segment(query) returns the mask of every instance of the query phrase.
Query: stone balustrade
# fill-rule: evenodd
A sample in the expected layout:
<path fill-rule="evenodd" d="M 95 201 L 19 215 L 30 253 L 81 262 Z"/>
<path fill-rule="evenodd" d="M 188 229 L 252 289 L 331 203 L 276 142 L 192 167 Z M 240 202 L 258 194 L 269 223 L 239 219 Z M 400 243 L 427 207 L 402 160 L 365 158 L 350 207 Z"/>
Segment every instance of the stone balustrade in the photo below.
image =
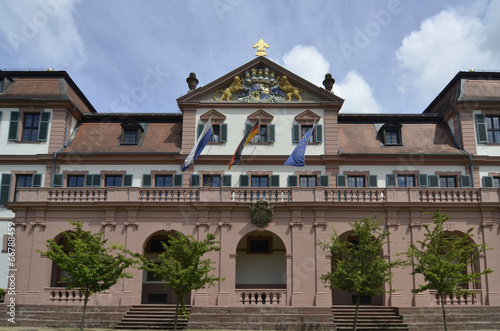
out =
<path fill-rule="evenodd" d="M 471 289 L 471 294 L 453 295 L 446 295 L 444 305 L 482 305 L 482 294 L 481 289 Z M 431 304 L 436 305 L 441 305 L 441 298 L 439 294 L 438 294 L 436 290 L 429 290 L 432 300 Z"/>
<path fill-rule="evenodd" d="M 64 288 L 58 287 L 52 288 L 45 288 L 45 292 L 48 297 L 48 301 L 52 303 L 83 303 L 84 299 L 83 293 L 76 289 L 71 289 L 69 290 Z"/>
<path fill-rule="evenodd" d="M 243 305 L 273 305 L 286 306 L 286 290 L 257 289 L 247 289 L 245 290 L 235 290 L 237 297 L 237 302 Z"/>
<path fill-rule="evenodd" d="M 239 188 L 227 187 L 218 188 L 202 187 L 184 188 L 180 187 L 158 188 L 120 187 L 80 188 L 18 188 L 16 202 L 140 202 L 144 203 L 153 202 L 167 203 L 172 202 L 232 202 L 236 203 L 266 200 L 272 203 L 301 202 L 354 203 L 492 203 L 500 203 L 500 189 L 496 188 L 334 188 L 322 187 L 304 188 L 300 187 L 282 188 L 257 188 L 243 187 Z"/>

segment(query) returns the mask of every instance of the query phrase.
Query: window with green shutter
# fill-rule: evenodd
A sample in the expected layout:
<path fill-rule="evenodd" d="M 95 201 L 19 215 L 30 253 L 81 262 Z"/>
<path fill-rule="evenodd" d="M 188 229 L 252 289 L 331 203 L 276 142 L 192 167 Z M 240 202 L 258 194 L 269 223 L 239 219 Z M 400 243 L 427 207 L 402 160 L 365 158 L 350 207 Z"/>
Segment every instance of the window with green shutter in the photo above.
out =
<path fill-rule="evenodd" d="M 377 179 L 377 175 L 369 175 L 368 178 L 368 187 L 377 187 L 378 185 Z"/>
<path fill-rule="evenodd" d="M 396 187 L 397 185 L 397 178 L 395 174 L 386 174 L 386 187 Z"/>
<path fill-rule="evenodd" d="M 0 186 L 0 206 L 4 206 L 9 200 L 10 189 L 11 181 L 11 174 L 7 174 L 3 173 L 1 177 Z"/>
<path fill-rule="evenodd" d="M 475 116 L 476 128 L 477 142 L 480 143 L 486 143 L 488 142 L 487 137 L 486 123 L 486 119 L 484 114 L 476 114 Z"/>
<path fill-rule="evenodd" d="M 142 181 L 142 186 L 145 187 L 152 187 L 152 182 L 153 178 L 152 174 L 143 174 Z"/>
<path fill-rule="evenodd" d="M 270 178 L 270 186 L 273 187 L 279 187 L 280 185 L 279 175 L 275 174 L 276 175 L 271 175 Z"/>
<path fill-rule="evenodd" d="M 482 186 L 485 187 L 493 187 L 493 177 L 491 176 L 483 176 L 482 179 Z"/>
<path fill-rule="evenodd" d="M 339 175 L 341 174 L 337 175 L 337 187 L 346 187 L 347 185 L 347 180 L 346 175 Z"/>
<path fill-rule="evenodd" d="M 200 185 L 200 175 L 198 174 L 192 174 L 190 178 L 190 186 L 193 187 L 199 187 Z"/>
<path fill-rule="evenodd" d="M 183 175 L 181 174 L 175 174 L 173 177 L 174 187 L 182 187 L 182 181 Z"/>
<path fill-rule="evenodd" d="M 61 187 L 63 186 L 64 176 L 63 174 L 53 173 L 52 176 L 52 187 Z"/>
<path fill-rule="evenodd" d="M 294 187 L 298 186 L 298 176 L 294 175 L 289 175 L 288 178 L 288 186 L 290 187 Z"/>
<path fill-rule="evenodd" d="M 232 176 L 229 174 L 224 174 L 226 175 L 222 175 L 222 186 L 225 187 L 231 187 L 232 185 Z"/>
<path fill-rule="evenodd" d="M 9 114 L 11 115 L 9 127 L 8 140 L 11 141 L 16 141 L 18 138 L 18 129 L 20 117 L 20 112 L 18 111 L 13 111 Z"/>
<path fill-rule="evenodd" d="M 124 177 L 123 186 L 126 187 L 131 187 L 133 184 L 133 175 L 131 174 L 125 174 Z"/>
<path fill-rule="evenodd" d="M 244 174 L 240 175 L 240 187 L 249 187 L 250 180 L 250 176 L 248 175 L 242 175 Z"/>
<path fill-rule="evenodd" d="M 85 186 L 88 187 L 99 187 L 101 186 L 102 176 L 101 174 L 89 174 L 85 175 Z"/>
<path fill-rule="evenodd" d="M 319 178 L 319 186 L 326 187 L 330 186 L 329 185 L 329 176 L 327 175 L 320 175 Z"/>

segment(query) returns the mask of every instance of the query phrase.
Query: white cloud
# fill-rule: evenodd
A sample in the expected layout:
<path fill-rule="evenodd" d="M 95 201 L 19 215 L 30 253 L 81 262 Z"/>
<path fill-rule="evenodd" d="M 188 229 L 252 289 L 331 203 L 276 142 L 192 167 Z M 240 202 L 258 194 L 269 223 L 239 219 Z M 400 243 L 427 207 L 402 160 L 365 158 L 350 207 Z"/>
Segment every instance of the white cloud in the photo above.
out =
<path fill-rule="evenodd" d="M 423 21 L 418 31 L 414 31 L 402 40 L 402 44 L 395 54 L 398 62 L 399 84 L 400 93 L 412 92 L 416 98 L 427 104 L 432 100 L 455 75 L 459 70 L 482 69 L 491 70 L 500 66 L 500 60 L 493 50 L 498 45 L 499 26 L 496 19 L 487 21 L 488 17 L 500 17 L 500 8 L 493 0 L 489 8 L 482 3 L 471 10 L 455 8 L 445 10 L 434 16 Z M 481 12 L 489 13 L 484 20 L 480 19 Z M 492 39 L 497 39 L 494 43 Z"/>
<path fill-rule="evenodd" d="M 68 67 L 76 69 L 86 60 L 84 45 L 82 38 L 78 31 L 74 16 L 76 4 L 81 0 L 21 0 L 5 2 L 2 6 L 2 10 L 0 14 L 0 31 L 3 37 L 2 46 L 6 51 L 12 54 L 22 54 L 21 59 L 22 63 L 53 66 L 57 69 L 64 69 Z"/>
<path fill-rule="evenodd" d="M 330 67 L 330 64 L 318 50 L 316 47 L 310 46 L 296 45 L 295 47 L 283 56 L 284 67 L 296 74 L 316 85 L 321 86 L 325 75 L 328 71 Z"/>
<path fill-rule="evenodd" d="M 341 113 L 381 113 L 381 106 L 376 101 L 371 88 L 360 73 L 355 70 L 351 70 L 344 78 L 341 82 L 335 84 L 333 89 L 334 89 L 335 94 L 344 99 L 345 101 L 341 109 Z"/>

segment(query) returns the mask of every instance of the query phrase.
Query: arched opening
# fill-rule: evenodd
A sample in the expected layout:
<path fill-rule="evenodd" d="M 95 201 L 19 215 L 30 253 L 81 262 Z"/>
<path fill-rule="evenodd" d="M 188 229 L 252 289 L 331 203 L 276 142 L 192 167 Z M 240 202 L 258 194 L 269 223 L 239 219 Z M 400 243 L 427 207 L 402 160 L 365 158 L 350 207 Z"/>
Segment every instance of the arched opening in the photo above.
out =
<path fill-rule="evenodd" d="M 275 234 L 269 231 L 254 231 L 245 235 L 239 242 L 237 246 L 235 288 L 238 289 L 286 289 L 286 249 L 282 240 Z"/>
<path fill-rule="evenodd" d="M 143 271 L 142 291 L 141 300 L 141 304 L 173 304 L 177 303 L 177 299 L 171 288 L 164 286 L 164 282 L 159 278 L 155 276 L 152 272 Z M 164 250 L 162 243 L 168 244 L 170 238 L 183 235 L 176 231 L 158 231 L 150 236 L 146 241 L 144 245 L 143 255 L 150 260 L 154 261 L 158 261 L 158 256 L 165 251 Z M 190 305 L 190 299 L 191 295 L 187 295 L 185 299 L 185 303 Z"/>
<path fill-rule="evenodd" d="M 333 287 L 332 292 L 332 305 L 347 305 L 356 304 L 358 296 L 358 293 L 344 291 Z M 360 304 L 367 305 L 383 305 L 384 299 L 384 295 L 380 295 L 374 297 L 362 296 L 360 300 Z M 350 242 L 355 245 L 356 245 L 359 239 L 354 236 L 353 231 L 348 231 L 339 236 L 342 242 Z M 382 251 L 379 253 L 382 255 Z"/>
<path fill-rule="evenodd" d="M 50 287 L 61 287 L 63 288 L 69 285 L 67 282 L 62 282 L 62 278 L 63 278 L 68 276 L 67 272 L 62 270 L 56 263 L 52 261 L 52 265 L 50 283 Z M 68 254 L 73 250 L 69 245 L 66 237 L 63 232 L 58 235 L 54 239 L 57 245 L 63 246 L 63 251 Z"/>

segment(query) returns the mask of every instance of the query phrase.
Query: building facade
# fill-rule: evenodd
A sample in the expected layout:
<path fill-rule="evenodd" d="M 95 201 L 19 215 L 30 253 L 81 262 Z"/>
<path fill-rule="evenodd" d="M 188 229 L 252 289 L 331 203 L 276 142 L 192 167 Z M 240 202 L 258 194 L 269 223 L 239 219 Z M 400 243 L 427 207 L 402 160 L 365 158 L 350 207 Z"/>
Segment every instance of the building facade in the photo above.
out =
<path fill-rule="evenodd" d="M 36 250 L 44 250 L 47 239 L 62 239 L 62 233 L 71 229 L 67 219 L 84 221 L 84 229 L 103 232 L 106 239 L 153 258 L 161 251 L 161 241 L 174 234 L 191 235 L 200 240 L 214 232 L 222 250 L 207 255 L 214 263 L 214 274 L 225 279 L 214 287 L 194 291 L 188 299 L 192 306 L 242 306 L 251 304 L 305 307 L 326 307 L 353 303 L 357 294 L 328 289 L 319 277 L 330 270 L 330 256 L 315 243 L 326 240 L 334 229 L 348 241 L 352 222 L 377 214 L 384 228 L 390 231 L 390 241 L 381 253 L 389 261 L 408 249 L 408 244 L 423 239 L 424 225 L 432 220 L 422 213 L 438 210 L 449 215 L 447 231 L 462 234 L 472 227 L 476 244 L 486 243 L 489 248 L 473 268 L 479 271 L 489 267 L 496 272 L 482 276 L 478 283 L 468 285 L 475 295 L 450 298 L 447 304 L 500 306 L 500 125 L 500 73 L 459 72 L 429 106 L 421 114 L 341 114 L 343 100 L 331 90 L 334 80 L 327 75 L 324 88 L 314 85 L 264 57 L 258 57 L 201 88 L 194 74 L 187 79 L 191 90 L 177 100 L 181 113 L 98 113 L 65 72 L 0 72 L 0 171 L 1 177 L 0 216 L 4 233 L 15 232 L 16 303 L 36 305 L 81 304 L 78 291 L 67 290 L 58 282 L 64 274 Z M 129 306 L 144 303 L 174 303 L 176 298 L 152 275 L 133 269 L 134 278 L 123 280 L 106 293 L 92 295 L 92 306 Z M 410 292 L 424 280 L 407 269 L 394 269 L 393 293 L 365 300 L 367 304 L 400 307 L 432 307 L 440 304 L 432 290 L 417 295 Z M 182 173 L 182 165 L 208 120 L 212 123 L 213 135 L 195 164 Z M 314 127 L 302 167 L 283 166 L 303 135 Z M 275 210 L 268 224 L 253 224 L 249 209 L 258 200 L 268 200 Z M 259 133 L 244 147 L 240 164 L 227 167 L 243 136 L 259 120 Z M 4 236 L 3 265 L 7 271 L 9 234 Z"/>

